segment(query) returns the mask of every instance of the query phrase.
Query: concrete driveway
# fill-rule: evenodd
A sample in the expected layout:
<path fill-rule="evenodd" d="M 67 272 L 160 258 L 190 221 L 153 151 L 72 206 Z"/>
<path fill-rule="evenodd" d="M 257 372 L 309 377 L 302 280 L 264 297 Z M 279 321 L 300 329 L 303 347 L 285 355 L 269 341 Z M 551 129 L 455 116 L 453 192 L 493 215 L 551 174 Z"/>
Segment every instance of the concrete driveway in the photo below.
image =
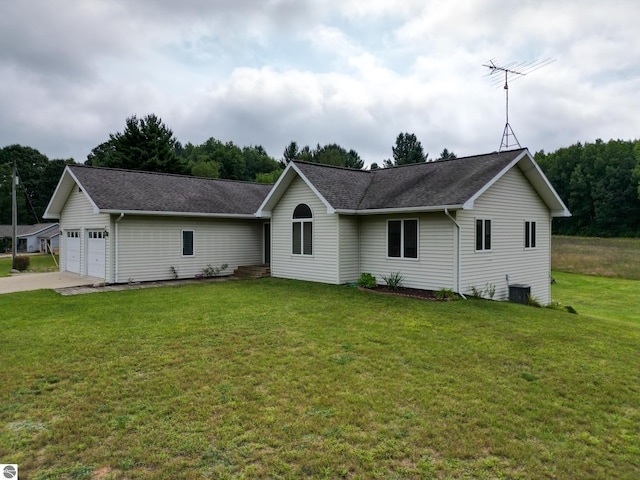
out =
<path fill-rule="evenodd" d="M 82 276 L 74 273 L 66 272 L 49 272 L 45 273 L 32 273 L 14 274 L 9 277 L 0 277 L 0 294 L 41 289 L 53 289 L 78 286 L 91 285 L 104 282 L 104 280 L 92 277 Z"/>

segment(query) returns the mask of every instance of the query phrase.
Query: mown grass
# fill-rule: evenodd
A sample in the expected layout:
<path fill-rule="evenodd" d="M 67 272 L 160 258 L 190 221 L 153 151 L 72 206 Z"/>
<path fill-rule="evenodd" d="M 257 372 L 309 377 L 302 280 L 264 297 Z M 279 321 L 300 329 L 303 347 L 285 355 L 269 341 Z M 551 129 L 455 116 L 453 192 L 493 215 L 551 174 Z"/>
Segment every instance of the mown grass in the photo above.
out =
<path fill-rule="evenodd" d="M 58 271 L 59 267 L 57 262 L 59 261 L 58 255 L 55 255 L 55 259 L 51 254 L 29 254 L 30 262 L 30 266 L 27 272 L 49 272 Z M 11 276 L 12 260 L 11 256 L 0 258 L 0 276 Z"/>
<path fill-rule="evenodd" d="M 610 320 L 619 320 L 640 323 L 640 281 L 615 278 L 608 278 L 555 271 L 551 274 L 556 280 L 556 284 L 552 284 L 552 298 L 563 305 L 569 305 L 575 308 L 579 314 L 587 315 Z"/>
<path fill-rule="evenodd" d="M 554 236 L 552 240 L 552 270 L 603 277 L 622 278 L 640 280 L 640 239 L 626 238 L 594 238 L 559 236 Z"/>
<path fill-rule="evenodd" d="M 432 302 L 382 296 L 345 287 L 268 279 L 258 281 L 226 282 L 66 297 L 47 291 L 2 295 L 0 326 L 3 336 L 0 377 L 0 460 L 18 464 L 26 478 L 524 478 L 640 478 L 640 325 L 511 304 L 484 301 Z"/>
<path fill-rule="evenodd" d="M 606 319 L 640 322 L 640 239 L 613 239 L 570 237 L 552 237 L 552 275 L 558 282 L 552 286 L 552 299 L 564 305 L 570 305 L 580 313 Z"/>

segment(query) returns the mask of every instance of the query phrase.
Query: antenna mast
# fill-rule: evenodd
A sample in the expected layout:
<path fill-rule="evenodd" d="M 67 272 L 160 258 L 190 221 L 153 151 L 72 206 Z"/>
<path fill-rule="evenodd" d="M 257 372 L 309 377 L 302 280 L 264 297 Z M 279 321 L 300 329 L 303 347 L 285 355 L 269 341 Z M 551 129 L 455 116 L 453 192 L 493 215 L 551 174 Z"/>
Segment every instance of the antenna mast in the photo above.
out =
<path fill-rule="evenodd" d="M 508 97 L 509 87 L 508 83 L 509 75 L 523 76 L 556 61 L 552 59 L 547 59 L 542 61 L 526 62 L 518 64 L 514 62 L 503 66 L 497 65 L 491 59 L 488 64 L 482 65 L 490 69 L 489 75 L 493 75 L 497 72 L 504 72 L 505 107 L 506 113 L 506 121 L 499 150 L 502 151 L 503 147 L 507 149 L 511 146 L 521 146 L 509 122 L 509 95 Z M 510 143 L 510 136 L 516 141 Z M 498 80 L 495 85 L 501 84 L 501 80 Z"/>

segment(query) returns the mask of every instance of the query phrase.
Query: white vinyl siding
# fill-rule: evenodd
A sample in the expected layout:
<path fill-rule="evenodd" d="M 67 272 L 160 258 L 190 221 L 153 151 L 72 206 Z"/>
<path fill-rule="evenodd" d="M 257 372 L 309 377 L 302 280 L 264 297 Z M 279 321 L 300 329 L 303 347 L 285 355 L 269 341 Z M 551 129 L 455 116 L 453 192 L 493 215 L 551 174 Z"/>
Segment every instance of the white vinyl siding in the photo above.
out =
<path fill-rule="evenodd" d="M 377 279 L 378 283 L 384 284 L 382 276 L 387 276 L 392 273 L 399 272 L 404 278 L 403 285 L 407 287 L 434 290 L 438 290 L 442 288 L 455 288 L 455 261 L 456 249 L 454 225 L 452 221 L 442 213 L 430 213 L 417 216 L 418 224 L 418 259 L 412 259 L 387 257 L 387 220 L 403 220 L 403 216 L 363 216 L 360 220 L 360 241 L 361 245 L 360 260 L 360 271 L 373 274 Z"/>
<path fill-rule="evenodd" d="M 338 284 L 356 282 L 360 275 L 359 268 L 359 222 L 357 216 L 346 216 L 344 215 L 339 217 L 339 277 Z"/>
<path fill-rule="evenodd" d="M 71 230 L 78 231 L 79 239 L 79 261 L 78 274 L 87 275 L 88 261 L 87 243 L 89 230 L 102 230 L 109 229 L 110 223 L 110 217 L 106 214 L 100 214 L 94 213 L 93 207 L 84 193 L 80 192 L 76 184 L 72 190 L 63 209 L 60 214 L 60 229 L 64 232 Z M 67 241 L 66 233 L 62 233 L 61 237 L 60 254 L 60 269 L 65 270 L 67 265 L 65 248 Z M 111 272 L 109 266 L 110 253 L 109 244 L 110 239 L 108 236 L 105 240 L 105 276 L 107 279 Z"/>
<path fill-rule="evenodd" d="M 462 269 L 461 287 L 464 293 L 470 293 L 472 288 L 483 289 L 487 286 L 495 286 L 494 300 L 508 300 L 508 284 L 526 284 L 531 286 L 532 295 L 544 304 L 550 303 L 550 212 L 518 167 L 514 167 L 477 199 L 472 211 L 458 211 L 457 220 L 461 227 L 462 241 Z M 491 251 L 476 252 L 476 219 L 491 219 Z M 523 219 L 536 222 L 536 248 L 523 250 Z"/>
<path fill-rule="evenodd" d="M 339 216 L 335 214 L 327 214 L 327 208 L 302 179 L 296 177 L 273 210 L 271 221 L 272 237 L 272 250 L 271 275 L 275 277 L 314 281 L 333 284 L 340 283 L 338 268 L 338 224 Z M 307 204 L 313 213 L 312 243 L 313 247 L 313 255 L 293 255 L 292 250 L 293 224 L 292 220 L 294 209 L 300 204 Z"/>
<path fill-rule="evenodd" d="M 153 281 L 173 278 L 172 266 L 180 278 L 192 278 L 209 265 L 216 267 L 226 263 L 228 267 L 223 274 L 229 274 L 240 265 L 252 265 L 262 263 L 263 252 L 262 239 L 262 222 L 226 219 L 205 219 L 166 217 L 125 216 L 118 222 L 118 277 L 115 281 L 119 283 L 130 281 Z M 183 256 L 183 231 L 194 231 L 194 256 Z"/>

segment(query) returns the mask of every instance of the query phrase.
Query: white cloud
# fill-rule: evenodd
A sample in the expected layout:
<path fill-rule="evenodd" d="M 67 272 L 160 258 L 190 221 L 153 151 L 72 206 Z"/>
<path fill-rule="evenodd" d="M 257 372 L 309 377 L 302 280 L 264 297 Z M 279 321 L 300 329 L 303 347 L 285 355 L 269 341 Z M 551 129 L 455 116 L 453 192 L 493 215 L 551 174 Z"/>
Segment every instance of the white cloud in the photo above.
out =
<path fill-rule="evenodd" d="M 599 137 L 634 138 L 640 126 L 632 106 L 640 102 L 637 26 L 640 22 L 640 8 L 631 0 L 611 2 L 538 0 L 507 4 L 493 0 L 446 2 L 409 0 L 397 1 L 244 0 L 126 1 L 35 0 L 0 4 L 0 146 L 17 143 L 36 147 L 51 158 L 72 156 L 80 161 L 110 134 L 123 129 L 126 116 L 157 113 L 182 142 L 200 143 L 210 137 L 243 145 L 262 144 L 276 158 L 290 141 L 311 145 L 335 142 L 356 150 L 369 162 L 387 159 L 398 132 L 414 132 L 433 157 L 445 147 L 461 155 L 497 149 L 504 124 L 504 90 L 492 87 L 482 64 L 492 57 L 499 63 L 555 58 L 557 62 L 512 84 L 510 120 L 519 140 L 534 150 L 548 150 Z"/>

